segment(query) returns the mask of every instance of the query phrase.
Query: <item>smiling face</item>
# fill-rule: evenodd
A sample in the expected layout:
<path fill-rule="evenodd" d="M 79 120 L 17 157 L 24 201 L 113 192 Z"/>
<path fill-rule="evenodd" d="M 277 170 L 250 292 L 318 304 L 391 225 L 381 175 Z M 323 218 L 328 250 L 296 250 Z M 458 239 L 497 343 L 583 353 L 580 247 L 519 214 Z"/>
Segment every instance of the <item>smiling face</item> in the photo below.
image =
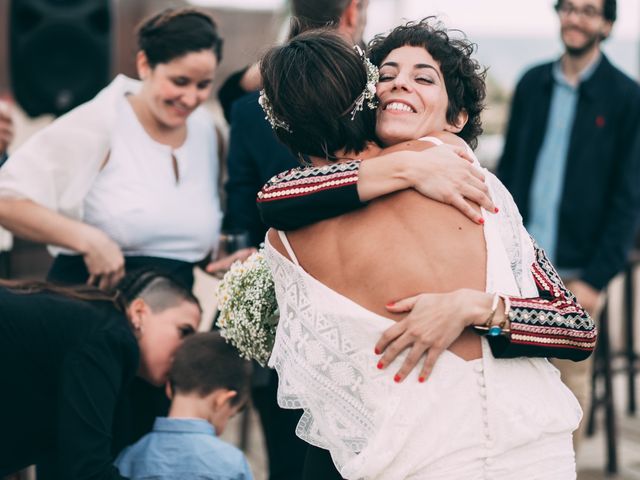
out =
<path fill-rule="evenodd" d="M 127 309 L 130 320 L 135 329 L 140 350 L 140 360 L 138 375 L 153 385 L 162 386 L 166 381 L 173 359 L 178 348 L 186 337 L 196 332 L 201 318 L 200 308 L 194 303 L 187 301 L 182 301 L 175 306 L 167 308 L 159 312 L 153 312 L 143 299 L 137 297 Z"/>
<path fill-rule="evenodd" d="M 148 111 L 159 124 L 168 128 L 178 128 L 184 126 L 189 115 L 208 98 L 211 92 L 213 79 L 217 64 L 217 59 L 212 50 L 202 50 L 197 52 L 188 53 L 167 63 L 160 63 L 151 68 L 143 52 L 139 52 L 137 61 L 139 74 L 143 81 L 141 96 Z"/>
<path fill-rule="evenodd" d="M 561 28 L 561 37 L 568 54 L 574 56 L 581 56 L 590 52 L 599 46 L 600 41 L 610 35 L 612 23 L 604 18 L 603 14 L 604 0 L 565 0 L 558 6 L 558 12 Z"/>
<path fill-rule="evenodd" d="M 377 116 L 376 132 L 383 145 L 394 145 L 402 141 L 418 139 L 430 133 L 445 131 L 457 132 L 461 129 L 447 122 L 448 97 L 444 78 L 439 65 L 424 47 L 404 46 L 391 51 L 380 65 L 380 78 L 377 88 L 377 95 L 380 100 Z"/>

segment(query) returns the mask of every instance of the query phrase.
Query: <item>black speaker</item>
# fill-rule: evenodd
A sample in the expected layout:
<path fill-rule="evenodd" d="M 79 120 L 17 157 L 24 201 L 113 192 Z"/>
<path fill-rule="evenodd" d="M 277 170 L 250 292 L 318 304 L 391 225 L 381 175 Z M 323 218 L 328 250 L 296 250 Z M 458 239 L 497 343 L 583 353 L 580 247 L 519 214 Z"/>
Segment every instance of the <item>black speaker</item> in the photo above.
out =
<path fill-rule="evenodd" d="M 32 117 L 46 113 L 60 115 L 91 98 L 108 83 L 110 76 L 112 24 L 111 0 L 11 0 L 9 13 L 11 85 L 14 97 L 19 105 Z"/>

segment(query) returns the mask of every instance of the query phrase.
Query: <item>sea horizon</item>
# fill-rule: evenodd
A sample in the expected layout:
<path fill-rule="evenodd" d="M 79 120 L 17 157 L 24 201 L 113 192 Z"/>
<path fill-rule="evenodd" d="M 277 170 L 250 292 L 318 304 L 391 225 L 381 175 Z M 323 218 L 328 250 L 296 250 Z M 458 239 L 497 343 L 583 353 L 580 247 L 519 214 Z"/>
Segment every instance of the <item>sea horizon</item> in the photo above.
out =
<path fill-rule="evenodd" d="M 508 36 L 477 34 L 469 37 L 478 45 L 475 56 L 482 65 L 488 68 L 488 75 L 504 89 L 508 92 L 512 91 L 518 80 L 526 70 L 538 64 L 544 63 L 560 56 L 562 52 L 562 45 L 559 39 L 545 37 L 525 36 Z M 613 37 L 603 43 L 603 51 L 611 62 L 632 78 L 638 80 L 640 73 L 640 40 Z"/>

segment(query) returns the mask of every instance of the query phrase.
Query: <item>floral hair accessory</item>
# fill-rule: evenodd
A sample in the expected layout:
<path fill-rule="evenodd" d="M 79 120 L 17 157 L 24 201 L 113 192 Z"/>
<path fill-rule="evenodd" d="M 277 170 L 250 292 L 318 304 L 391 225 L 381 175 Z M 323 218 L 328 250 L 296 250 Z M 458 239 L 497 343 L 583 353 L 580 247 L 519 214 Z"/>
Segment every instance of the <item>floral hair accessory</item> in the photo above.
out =
<path fill-rule="evenodd" d="M 363 91 L 357 98 L 354 103 L 354 107 L 351 113 L 351 121 L 355 118 L 356 113 L 363 110 L 365 101 L 367 101 L 368 108 L 373 110 L 377 108 L 378 104 L 375 97 L 376 91 L 376 85 L 379 80 L 379 70 L 366 56 L 362 49 L 357 44 L 353 47 L 362 59 L 366 69 L 367 75 L 367 82 Z"/>
<path fill-rule="evenodd" d="M 289 133 L 293 133 L 289 125 L 289 124 L 282 120 L 278 119 L 274 112 L 271 104 L 266 94 L 264 89 L 260 91 L 258 102 L 266 115 L 265 118 L 270 124 L 273 129 L 280 128 L 288 132 Z"/>

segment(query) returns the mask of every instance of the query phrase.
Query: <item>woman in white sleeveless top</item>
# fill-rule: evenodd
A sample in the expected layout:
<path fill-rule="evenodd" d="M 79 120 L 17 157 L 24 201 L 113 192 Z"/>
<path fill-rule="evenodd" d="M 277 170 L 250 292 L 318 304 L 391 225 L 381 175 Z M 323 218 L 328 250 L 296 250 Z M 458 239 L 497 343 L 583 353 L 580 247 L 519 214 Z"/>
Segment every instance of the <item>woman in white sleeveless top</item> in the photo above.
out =
<path fill-rule="evenodd" d="M 556 370 L 543 358 L 497 360 L 492 353 L 513 342 L 506 334 L 492 342 L 472 336 L 469 326 L 516 327 L 521 323 L 516 315 L 508 318 L 510 298 L 537 298 L 539 291 L 530 266 L 545 263 L 524 230 L 513 201 L 502 185 L 487 172 L 488 185 L 502 215 L 482 215 L 485 225 L 484 232 L 470 232 L 486 244 L 481 268 L 486 276 L 478 282 L 478 259 L 468 258 L 470 276 L 475 278 L 476 295 L 484 299 L 486 308 L 439 325 L 443 329 L 459 328 L 450 349 L 444 352 L 427 380 L 415 369 L 399 384 L 385 371 L 376 368 L 375 342 L 393 323 L 372 298 L 384 306 L 385 294 L 396 286 L 367 281 L 379 277 L 377 270 L 384 270 L 384 256 L 371 257 L 367 266 L 360 250 L 369 249 L 371 220 L 367 212 L 325 222 L 293 234 L 293 249 L 285 233 L 269 234 L 266 254 L 272 268 L 280 311 L 280 321 L 271 362 L 280 375 L 279 401 L 284 407 L 305 409 L 296 433 L 313 445 L 329 450 L 340 475 L 349 479 L 445 479 L 576 478 L 571 436 L 582 415 L 574 397 L 561 383 Z M 306 34 L 267 54 L 261 65 L 266 94 L 261 103 L 281 139 L 295 150 L 309 154 L 314 163 L 332 170 L 335 159 L 366 158 L 377 150 L 368 142 L 372 120 L 367 109 L 367 76 L 361 60 L 333 34 Z M 450 130 L 472 140 L 478 132 L 464 133 L 465 118 L 447 118 L 448 104 L 439 66 L 425 49 L 399 46 L 389 65 L 397 70 L 396 87 L 404 92 L 424 88 L 412 101 L 396 99 L 385 104 L 392 109 L 417 114 L 416 131 Z M 574 335 L 587 341 L 580 348 L 590 352 L 595 333 L 590 318 L 573 302 L 573 319 L 583 325 Z M 355 281 L 348 275 L 353 257 L 340 255 L 350 250 L 341 243 L 341 227 L 345 238 L 354 239 L 362 227 L 361 247 L 351 249 L 357 270 L 372 273 Z M 305 478 L 335 478 L 308 467 Z M 304 80 L 321 74 L 323 82 L 309 90 Z M 403 256 L 419 262 L 418 251 L 407 250 Z M 540 276 L 542 282 L 556 274 L 550 266 Z M 323 267 L 323 262 L 334 267 L 338 279 Z M 446 278 L 446 271 L 442 281 L 453 286 L 457 279 Z M 465 251 L 453 250 L 456 255 L 464 262 Z M 501 292 L 499 303 L 493 294 L 476 291 Z M 571 298 L 570 292 L 558 291 L 558 296 Z M 397 369 L 403 361 L 402 356 L 393 361 Z M 304 268 L 297 260 L 302 250 Z M 424 275 L 438 271 L 437 264 Z M 337 252 L 338 263 L 328 252 Z M 439 93 L 429 88 L 440 84 Z M 445 215 L 440 224 L 451 223 Z M 429 245 L 420 255 L 429 255 Z M 436 77 L 427 78 L 426 70 Z"/>

